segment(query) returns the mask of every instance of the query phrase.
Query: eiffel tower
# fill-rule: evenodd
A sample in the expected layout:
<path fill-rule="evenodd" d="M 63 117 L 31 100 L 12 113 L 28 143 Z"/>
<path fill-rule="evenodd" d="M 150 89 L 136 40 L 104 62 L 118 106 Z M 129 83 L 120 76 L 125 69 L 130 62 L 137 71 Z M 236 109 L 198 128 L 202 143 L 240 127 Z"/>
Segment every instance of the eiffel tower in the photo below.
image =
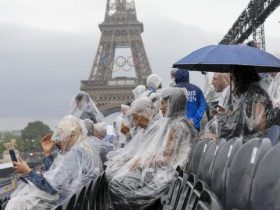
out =
<path fill-rule="evenodd" d="M 82 81 L 80 89 L 87 92 L 92 98 L 101 112 L 106 116 L 112 113 L 120 111 L 120 105 L 134 99 L 132 91 L 137 85 L 145 84 L 147 77 L 152 73 L 148 59 L 146 54 L 141 35 L 143 31 L 143 24 L 138 21 L 137 18 L 134 0 L 107 0 L 105 18 L 104 22 L 99 25 L 101 36 L 90 74 L 88 80 Z M 130 53 L 130 56 L 116 54 L 116 50 L 122 51 L 118 49 L 128 49 Z M 114 73 L 121 71 L 126 76 L 113 77 Z M 133 69 L 135 72 L 135 77 L 127 76 Z"/>

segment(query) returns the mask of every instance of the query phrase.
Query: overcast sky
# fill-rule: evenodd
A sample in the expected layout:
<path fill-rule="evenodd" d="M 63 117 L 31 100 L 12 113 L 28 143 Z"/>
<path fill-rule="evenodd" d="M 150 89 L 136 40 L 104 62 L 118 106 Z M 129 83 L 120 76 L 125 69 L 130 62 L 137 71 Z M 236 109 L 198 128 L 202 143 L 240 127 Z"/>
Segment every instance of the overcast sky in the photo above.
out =
<path fill-rule="evenodd" d="M 79 89 L 80 81 L 88 78 L 95 54 L 100 36 L 98 25 L 104 19 L 106 0 L 0 0 L 0 94 L 1 98 L 0 109 L 0 130 L 23 129 L 29 121 L 41 120 L 53 127 L 62 116 L 68 113 L 68 109 L 71 99 Z M 146 50 L 153 72 L 159 74 L 167 85 L 172 64 L 195 49 L 211 44 L 217 44 L 222 38 L 249 2 L 249 0 L 176 0 L 169 1 L 165 0 L 136 0 L 138 20 L 144 23 L 144 32 L 142 36 Z M 266 21 L 265 26 L 267 51 L 274 53 L 280 53 L 280 9 L 278 8 Z M 191 74 L 191 81 L 203 88 L 203 78 L 199 73 Z"/>

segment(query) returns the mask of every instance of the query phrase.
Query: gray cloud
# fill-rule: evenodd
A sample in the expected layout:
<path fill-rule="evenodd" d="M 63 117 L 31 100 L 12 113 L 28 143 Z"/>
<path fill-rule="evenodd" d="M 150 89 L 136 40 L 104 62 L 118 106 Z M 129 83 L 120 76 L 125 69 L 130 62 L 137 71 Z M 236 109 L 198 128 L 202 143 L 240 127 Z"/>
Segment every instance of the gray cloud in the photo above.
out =
<path fill-rule="evenodd" d="M 94 1 L 88 0 L 82 5 L 77 5 L 75 0 L 67 0 L 68 6 L 65 10 L 61 10 L 66 1 L 59 0 L 60 7 L 53 7 L 46 1 L 41 5 L 37 2 L 38 10 L 29 7 L 16 0 L 14 4 L 7 0 L 1 5 L 0 28 L 0 94 L 2 98 L 0 106 L 0 130 L 13 129 L 22 129 L 29 121 L 42 120 L 53 127 L 59 118 L 67 114 L 70 101 L 74 94 L 79 90 L 80 81 L 88 78 L 100 36 L 97 24 L 103 21 L 105 5 L 104 1 L 99 0 Z M 206 20 L 199 19 L 200 26 L 195 25 L 195 19 L 186 18 L 186 21 L 179 21 L 175 18 L 176 5 L 168 14 L 164 15 L 169 7 L 162 5 L 162 9 L 156 10 L 149 8 L 150 2 L 136 2 L 139 6 L 140 21 L 143 21 L 145 30 L 143 34 L 144 43 L 153 71 L 163 77 L 164 84 L 167 85 L 172 64 L 190 52 L 205 45 L 218 43 L 228 28 L 214 32 L 219 23 L 213 23 L 210 19 L 206 29 L 202 29 Z M 280 40 L 272 29 L 275 24 L 269 24 L 268 30 L 267 43 L 269 51 L 278 53 Z M 191 79 L 202 88 L 203 78 L 201 73 L 191 73 Z M 183 17 L 185 9 L 188 9 L 187 14 L 197 14 L 188 6 L 184 9 L 180 9 L 180 17 Z M 234 17 L 229 18 L 234 20 L 244 4 L 240 1 L 235 11 Z M 185 5 L 185 1 L 180 0 L 178 6 Z M 213 30 L 208 30 L 211 24 L 215 26 Z M 208 17 L 213 16 L 213 11 L 209 12 Z M 206 13 L 209 10 L 202 10 Z"/>

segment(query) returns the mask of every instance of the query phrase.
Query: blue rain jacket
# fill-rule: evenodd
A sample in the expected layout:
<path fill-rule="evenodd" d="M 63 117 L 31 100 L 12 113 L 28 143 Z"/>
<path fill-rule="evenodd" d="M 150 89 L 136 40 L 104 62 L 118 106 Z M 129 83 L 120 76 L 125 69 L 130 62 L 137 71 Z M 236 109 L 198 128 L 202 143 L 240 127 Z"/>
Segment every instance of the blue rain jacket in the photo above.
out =
<path fill-rule="evenodd" d="M 186 88 L 188 93 L 186 107 L 186 119 L 191 120 L 193 121 L 195 128 L 199 130 L 200 128 L 200 122 L 206 109 L 207 105 L 204 95 L 201 89 L 195 85 L 189 83 L 189 74 L 188 70 L 181 69 L 177 69 L 175 77 L 176 87 L 185 88 Z"/>

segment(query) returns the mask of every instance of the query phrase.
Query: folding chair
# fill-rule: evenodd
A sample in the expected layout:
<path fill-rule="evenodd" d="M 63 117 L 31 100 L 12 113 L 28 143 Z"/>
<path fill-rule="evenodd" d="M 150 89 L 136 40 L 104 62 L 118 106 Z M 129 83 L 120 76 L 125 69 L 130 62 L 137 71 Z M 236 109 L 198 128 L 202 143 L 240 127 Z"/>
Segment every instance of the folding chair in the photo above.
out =
<path fill-rule="evenodd" d="M 184 210 L 186 207 L 192 191 L 197 180 L 196 176 L 194 174 L 190 174 L 185 185 L 184 185 L 182 190 L 180 194 L 180 195 L 176 209 L 179 210 Z"/>
<path fill-rule="evenodd" d="M 226 186 L 226 208 L 231 209 L 248 210 L 249 198 L 250 198 L 252 181 L 254 177 L 256 169 L 260 160 L 261 160 L 271 147 L 271 143 L 269 139 L 265 138 L 263 139 L 259 138 L 255 138 L 248 141 L 240 148 L 233 159 L 229 172 L 229 177 L 228 182 Z"/>
<path fill-rule="evenodd" d="M 86 186 L 83 187 L 79 190 L 77 194 L 78 196 L 75 206 L 75 209 L 78 210 L 82 210 L 83 208 L 85 198 L 86 190 Z"/>
<path fill-rule="evenodd" d="M 196 207 L 195 210 L 223 210 L 223 206 L 222 205 L 218 199 L 215 194 L 208 190 L 204 190 L 201 194 L 200 198 Z"/>
<path fill-rule="evenodd" d="M 226 144 L 221 144 L 217 152 L 216 158 L 214 163 L 213 164 L 213 168 L 211 176 L 211 187 L 212 191 L 216 194 L 223 204 L 225 203 L 225 186 L 227 179 L 227 175 L 228 169 L 229 169 L 232 162 L 232 160 L 236 153 L 240 148 L 243 144 L 242 139 L 240 138 L 234 138 L 224 143 Z"/>
<path fill-rule="evenodd" d="M 266 154 L 259 164 L 252 187 L 251 203 L 250 204 L 251 210 L 279 210 L 280 202 L 279 198 L 280 192 L 280 184 L 279 180 L 280 176 L 280 169 L 279 165 L 280 155 L 280 144 L 275 145 L 277 146 L 272 147 L 270 151 Z"/>
<path fill-rule="evenodd" d="M 187 205 L 185 209 L 190 209 L 194 210 L 195 209 L 197 205 L 201 195 L 203 191 L 207 188 L 204 182 L 200 180 L 195 184 L 195 185 L 192 191 L 188 200 L 188 201 Z"/>
<path fill-rule="evenodd" d="M 175 185 L 176 182 L 179 175 L 180 170 L 180 166 L 177 166 L 175 173 L 174 179 L 171 181 L 170 185 L 166 194 L 165 194 L 161 197 L 161 201 L 162 205 L 167 205 L 165 204 L 169 205 L 174 191 Z"/>
<path fill-rule="evenodd" d="M 63 203 L 63 210 L 71 210 L 75 209 L 76 198 L 76 194 L 74 194 L 70 197 L 66 198 L 66 199 Z"/>
<path fill-rule="evenodd" d="M 179 173 L 178 177 L 175 183 L 173 193 L 171 198 L 170 203 L 169 205 L 165 205 L 164 208 L 165 209 L 170 209 L 170 210 L 174 209 L 174 206 L 175 208 L 177 204 L 179 199 L 180 192 L 182 187 L 183 179 L 183 174 L 184 174 L 182 170 Z"/>

